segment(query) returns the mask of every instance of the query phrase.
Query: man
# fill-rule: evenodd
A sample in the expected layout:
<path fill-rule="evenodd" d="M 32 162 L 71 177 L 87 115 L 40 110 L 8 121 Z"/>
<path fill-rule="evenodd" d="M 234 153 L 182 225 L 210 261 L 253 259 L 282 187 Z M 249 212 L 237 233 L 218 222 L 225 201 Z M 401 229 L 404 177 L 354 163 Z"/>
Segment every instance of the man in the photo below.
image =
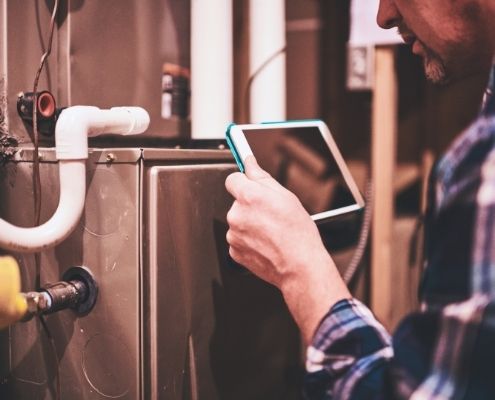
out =
<path fill-rule="evenodd" d="M 408 316 L 392 338 L 364 305 L 352 298 L 322 243 L 317 229 L 295 196 L 282 187 L 257 165 L 254 158 L 246 160 L 246 174 L 236 173 L 227 177 L 226 188 L 236 199 L 227 217 L 230 227 L 227 236 L 231 256 L 258 276 L 279 288 L 309 347 L 307 353 L 306 396 L 311 399 L 377 399 L 388 398 L 443 399 L 457 398 L 474 399 L 495 398 L 495 381 L 492 365 L 495 361 L 495 137 L 495 102 L 491 96 L 492 78 L 482 113 L 467 131 L 458 138 L 433 170 L 426 230 L 426 271 L 421 288 L 422 312 Z M 495 49 L 495 0 L 381 0 L 377 20 L 382 28 L 397 28 L 414 53 L 423 58 L 426 75 L 434 82 L 443 83 L 489 69 Z"/>

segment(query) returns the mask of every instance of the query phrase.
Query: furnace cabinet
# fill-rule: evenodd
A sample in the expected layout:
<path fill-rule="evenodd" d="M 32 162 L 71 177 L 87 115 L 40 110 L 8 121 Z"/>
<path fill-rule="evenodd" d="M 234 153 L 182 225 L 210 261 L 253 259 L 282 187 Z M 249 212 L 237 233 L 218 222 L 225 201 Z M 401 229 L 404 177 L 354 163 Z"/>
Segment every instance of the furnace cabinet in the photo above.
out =
<path fill-rule="evenodd" d="M 68 310 L 45 317 L 54 342 L 52 346 L 38 319 L 16 324 L 0 334 L 0 399 L 55 399 L 57 367 L 60 375 L 61 399 L 165 399 L 169 400 L 252 399 L 299 399 L 302 369 L 300 337 L 279 292 L 261 281 L 229 259 L 225 235 L 227 229 L 226 214 L 232 202 L 224 187 L 225 176 L 237 169 L 229 153 L 221 150 L 129 149 L 92 149 L 87 164 L 87 192 L 85 210 L 78 227 L 62 244 L 41 254 L 39 261 L 41 284 L 59 280 L 65 270 L 73 266 L 84 265 L 92 270 L 99 284 L 99 297 L 94 310 L 86 317 L 78 317 Z M 31 226 L 33 221 L 32 150 L 22 149 L 15 160 L 1 170 L 0 212 L 4 219 L 22 226 Z M 42 219 L 47 220 L 58 204 L 58 168 L 53 149 L 41 149 Z M 21 267 L 24 291 L 36 289 L 36 256 L 16 254 Z"/>

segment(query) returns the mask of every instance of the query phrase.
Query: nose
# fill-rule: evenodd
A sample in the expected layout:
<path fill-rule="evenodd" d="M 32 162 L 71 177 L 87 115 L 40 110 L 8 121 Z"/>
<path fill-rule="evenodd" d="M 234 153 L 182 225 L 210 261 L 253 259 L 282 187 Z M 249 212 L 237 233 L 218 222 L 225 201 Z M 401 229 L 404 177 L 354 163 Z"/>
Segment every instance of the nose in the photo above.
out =
<path fill-rule="evenodd" d="M 398 26 L 401 19 L 401 16 L 395 4 L 395 0 L 380 0 L 378 13 L 377 14 L 377 22 L 379 26 L 385 29 L 389 29 Z"/>

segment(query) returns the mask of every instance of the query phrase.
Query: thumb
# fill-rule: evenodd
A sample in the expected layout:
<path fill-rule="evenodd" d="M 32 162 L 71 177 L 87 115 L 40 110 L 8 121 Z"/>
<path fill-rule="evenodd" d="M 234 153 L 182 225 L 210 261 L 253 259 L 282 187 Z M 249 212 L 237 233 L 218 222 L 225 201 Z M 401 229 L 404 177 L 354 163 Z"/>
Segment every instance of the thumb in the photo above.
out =
<path fill-rule="evenodd" d="M 271 175 L 260 167 L 256 159 L 253 155 L 249 155 L 244 161 L 245 173 L 248 178 L 252 180 L 257 181 L 262 179 L 271 178 Z"/>

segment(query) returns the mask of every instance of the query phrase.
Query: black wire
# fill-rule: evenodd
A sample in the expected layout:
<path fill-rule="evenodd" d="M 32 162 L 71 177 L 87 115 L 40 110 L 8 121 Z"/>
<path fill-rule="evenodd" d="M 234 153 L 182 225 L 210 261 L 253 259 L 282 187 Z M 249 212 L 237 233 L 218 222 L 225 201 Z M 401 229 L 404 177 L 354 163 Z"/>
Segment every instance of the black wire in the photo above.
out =
<path fill-rule="evenodd" d="M 60 400 L 61 389 L 61 385 L 59 369 L 59 360 L 56 348 L 55 341 L 45 320 L 43 315 L 39 315 L 39 320 L 42 326 L 44 332 L 49 342 L 56 366 L 55 372 L 56 372 L 55 376 L 56 382 L 56 400 Z"/>
<path fill-rule="evenodd" d="M 36 73 L 33 86 L 33 142 L 34 146 L 33 161 L 33 177 L 35 220 L 35 226 L 39 225 L 40 221 L 41 207 L 41 186 L 39 166 L 39 144 L 38 117 L 37 93 L 40 76 L 47 60 L 51 53 L 55 22 L 59 5 L 59 0 L 55 0 L 51 18 L 48 45 L 47 49 L 41 58 L 39 67 Z"/>
<path fill-rule="evenodd" d="M 262 63 L 258 68 L 249 78 L 246 85 L 244 98 L 245 104 L 245 116 L 244 120 L 249 123 L 250 113 L 250 95 L 251 87 L 254 81 L 265 68 L 272 62 L 281 54 L 285 53 L 287 48 L 284 45 L 284 47 L 275 52 L 275 53 Z"/>
<path fill-rule="evenodd" d="M 40 77 L 47 60 L 51 53 L 56 18 L 59 7 L 59 0 L 55 0 L 51 16 L 50 29 L 47 48 L 41 58 L 39 67 L 36 73 L 33 85 L 33 143 L 34 147 L 33 158 L 33 181 L 34 203 L 34 212 L 35 226 L 40 225 L 41 215 L 41 183 L 39 163 L 39 148 L 38 111 L 37 91 Z M 44 318 L 40 314 L 39 319 L 44 331 L 50 343 L 52 352 L 54 356 L 56 364 L 55 374 L 56 384 L 56 400 L 60 400 L 61 387 L 60 380 L 59 361 L 54 340 Z M 36 277 L 35 287 L 38 288 L 41 286 L 41 253 L 35 253 Z"/>

